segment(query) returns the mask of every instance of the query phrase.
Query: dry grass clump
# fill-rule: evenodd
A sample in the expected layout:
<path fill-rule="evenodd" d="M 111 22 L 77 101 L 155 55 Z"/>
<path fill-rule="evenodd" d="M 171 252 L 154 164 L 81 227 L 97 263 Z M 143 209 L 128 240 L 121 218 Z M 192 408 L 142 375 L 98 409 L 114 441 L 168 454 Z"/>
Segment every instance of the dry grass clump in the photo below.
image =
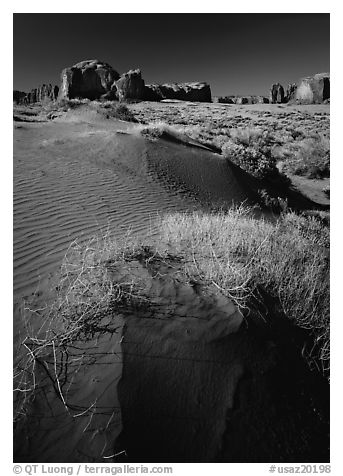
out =
<path fill-rule="evenodd" d="M 235 128 L 230 130 L 230 136 L 235 143 L 240 144 L 246 146 L 253 146 L 257 144 L 266 145 L 270 145 L 273 141 L 272 135 L 266 131 L 261 128 L 257 127 L 248 127 L 244 128 Z"/>
<path fill-rule="evenodd" d="M 15 369 L 15 420 L 25 417 L 36 392 L 42 388 L 41 371 L 51 383 L 67 411 L 75 410 L 64 393 L 66 364 L 76 347 L 81 359 L 82 342 L 88 342 L 103 333 L 117 334 L 122 326 L 122 316 L 128 313 L 144 314 L 153 307 L 154 298 L 149 293 L 151 289 L 140 264 L 150 262 L 155 266 L 157 275 L 161 260 L 178 259 L 178 276 L 186 282 L 197 282 L 205 286 L 214 286 L 237 304 L 248 320 L 251 313 L 271 322 L 277 316 L 291 320 L 298 326 L 309 330 L 312 339 L 302 351 L 309 363 L 328 373 L 329 364 L 329 229 L 315 216 L 298 216 L 292 213 L 284 214 L 274 223 L 253 219 L 250 209 L 241 207 L 224 213 L 210 214 L 177 214 L 166 217 L 161 221 L 161 236 L 157 247 L 147 247 L 127 236 L 118 243 L 107 235 L 93 238 L 86 245 L 72 244 L 65 256 L 58 281 L 54 287 L 55 296 L 51 304 L 38 308 L 32 302 L 25 305 L 26 336 L 21 343 L 22 351 Z M 37 321 L 41 324 L 39 329 L 33 327 Z"/>
<path fill-rule="evenodd" d="M 162 223 L 163 237 L 177 253 L 183 252 L 190 255 L 188 273 L 192 274 L 203 281 L 213 283 L 226 295 L 235 301 L 247 316 L 254 310 L 262 316 L 272 320 L 275 314 L 291 320 L 298 326 L 309 330 L 311 335 L 311 345 L 304 351 L 311 364 L 319 367 L 327 373 L 329 365 L 329 229 L 313 216 L 299 216 L 292 213 L 284 214 L 274 224 L 252 218 L 247 209 L 240 208 L 224 214 L 196 214 L 190 215 L 176 214 L 164 219 Z"/>
<path fill-rule="evenodd" d="M 137 129 L 142 135 L 151 140 L 156 140 L 162 137 L 166 134 L 173 136 L 177 138 L 181 135 L 185 135 L 185 128 L 178 126 L 172 126 L 162 121 L 158 121 L 145 125 L 142 124 L 137 127 Z"/>
<path fill-rule="evenodd" d="M 149 138 L 153 139 L 157 139 L 161 137 L 165 134 L 181 139 L 187 137 L 196 139 L 199 135 L 200 131 L 200 126 L 184 126 L 177 124 L 172 125 L 160 120 L 146 124 L 140 124 L 138 127 L 139 132 Z"/>
<path fill-rule="evenodd" d="M 125 245 L 120 244 L 106 235 L 92 238 L 87 244 L 81 246 L 77 242 L 73 242 L 66 253 L 58 280 L 53 289 L 55 295 L 52 303 L 38 309 L 33 302 L 25 304 L 24 317 L 26 335 L 21 344 L 20 356 L 14 370 L 15 398 L 14 412 L 16 421 L 25 416 L 30 404 L 41 384 L 38 371 L 43 370 L 45 381 L 47 375 L 67 410 L 72 409 L 64 397 L 62 375 L 66 366 L 66 358 L 73 354 L 72 350 L 75 343 L 81 343 L 93 338 L 97 333 L 117 333 L 121 325 L 118 315 L 133 306 L 139 306 L 144 300 L 142 293 L 143 285 L 137 277 L 129 273 L 125 275 L 125 263 L 131 261 L 142 252 L 137 243 L 128 236 L 124 239 Z M 120 264 L 121 274 L 114 276 L 118 264 Z M 38 329 L 33 326 L 38 319 L 40 325 Z"/>

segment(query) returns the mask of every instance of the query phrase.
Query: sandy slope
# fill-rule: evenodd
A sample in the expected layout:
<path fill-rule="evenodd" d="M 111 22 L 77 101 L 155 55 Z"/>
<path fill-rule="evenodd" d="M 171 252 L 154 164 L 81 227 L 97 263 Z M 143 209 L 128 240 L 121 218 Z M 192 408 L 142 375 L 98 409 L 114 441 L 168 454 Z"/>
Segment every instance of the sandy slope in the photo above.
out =
<path fill-rule="evenodd" d="M 75 239 L 84 240 L 94 233 L 108 229 L 120 237 L 129 228 L 135 233 L 143 234 L 150 231 L 157 213 L 176 210 L 188 210 L 198 206 L 188 196 L 175 190 L 175 186 L 183 186 L 183 190 L 190 191 L 202 202 L 229 203 L 233 200 L 242 201 L 247 195 L 229 170 L 226 162 L 218 156 L 206 151 L 165 142 L 155 143 L 147 141 L 135 132 L 129 135 L 119 132 L 128 128 L 124 122 L 91 122 L 88 117 L 88 122 L 67 122 L 36 124 L 27 124 L 14 131 L 14 290 L 17 297 L 30 294 L 38 283 L 55 270 L 71 241 Z"/>
<path fill-rule="evenodd" d="M 126 461 L 147 462 L 208 461 L 255 462 L 328 461 L 328 398 L 327 383 L 309 369 L 300 354 L 297 332 L 290 323 L 273 316 L 269 324 L 250 316 L 248 327 L 231 301 L 210 289 L 182 281 L 178 269 L 178 262 L 149 260 L 142 256 L 115 270 L 113 279 L 137 276 L 150 300 L 149 306 L 126 310 L 122 315 L 104 316 L 92 338 L 75 342 L 49 356 L 45 366 L 37 363 L 37 375 L 42 383 L 25 417 L 17 425 L 15 431 L 15 462 L 116 462 L 125 455 Z M 19 309 L 21 299 L 38 289 L 36 304 L 43 306 L 49 298 L 49 274 L 55 274 L 71 241 L 77 239 L 82 243 L 95 233 L 107 231 L 117 238 L 124 238 L 129 226 L 136 235 L 156 234 L 156 218 L 162 213 L 227 206 L 250 198 L 249 181 L 219 156 L 203 149 L 161 140 L 151 141 L 139 135 L 136 126 L 101 118 L 93 111 L 70 112 L 54 122 L 20 123 L 14 134 L 14 262 L 15 350 L 24 334 Z M 41 316 L 38 311 L 31 322 L 33 328 L 41 326 Z M 62 388 L 56 386 L 56 374 Z"/>
<path fill-rule="evenodd" d="M 49 299 L 49 277 L 55 274 L 70 243 L 76 239 L 82 243 L 95 233 L 107 232 L 118 238 L 123 237 L 129 227 L 133 234 L 143 236 L 156 233 L 155 221 L 159 214 L 175 211 L 184 211 L 206 207 L 210 204 L 225 206 L 246 199 L 249 194 L 239 183 L 225 161 L 220 157 L 208 151 L 168 142 L 152 142 L 142 137 L 133 126 L 117 121 L 106 121 L 92 113 L 71 113 L 54 122 L 22 123 L 14 131 L 14 257 L 15 351 L 25 334 L 21 321 L 20 306 L 22 299 L 36 292 L 36 304 L 43 306 Z M 22 461 L 103 461 L 115 451 L 115 441 L 121 430 L 120 406 L 117 395 L 117 384 L 121 377 L 122 366 L 121 349 L 121 323 L 116 333 L 98 334 L 91 343 L 78 343 L 78 350 L 72 349 L 70 362 L 65 367 L 63 351 L 58 357 L 58 364 L 66 378 L 63 392 L 71 406 L 67 411 L 51 385 L 43 368 L 40 373 L 46 384 L 35 400 L 27 425 L 17 427 L 15 435 L 15 460 Z M 33 328 L 41 327 L 41 318 L 38 312 L 30 323 Z M 200 319 L 204 310 L 196 302 L 195 313 Z M 192 298 L 188 306 L 194 306 Z"/>

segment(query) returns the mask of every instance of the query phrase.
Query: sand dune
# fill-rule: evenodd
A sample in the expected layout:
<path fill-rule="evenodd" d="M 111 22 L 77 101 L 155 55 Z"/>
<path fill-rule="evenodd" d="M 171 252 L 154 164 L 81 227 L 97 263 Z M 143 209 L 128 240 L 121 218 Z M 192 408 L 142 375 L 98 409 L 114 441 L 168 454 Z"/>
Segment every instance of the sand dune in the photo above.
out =
<path fill-rule="evenodd" d="M 158 214 L 175 210 L 192 210 L 201 203 L 230 204 L 233 199 L 244 200 L 246 195 L 222 158 L 210 152 L 162 141 L 153 144 L 136 134 L 122 134 L 128 127 L 124 122 L 91 122 L 86 114 L 80 122 L 77 115 L 56 123 L 32 124 L 15 130 L 14 153 L 14 293 L 17 300 L 32 293 L 38 284 L 44 288 L 46 278 L 57 269 L 68 246 L 74 239 L 85 240 L 94 233 L 108 230 L 118 236 L 124 235 L 128 228 L 134 233 L 153 232 L 154 220 Z M 197 200 L 190 199 L 189 191 Z"/>
<path fill-rule="evenodd" d="M 126 159 L 126 138 L 110 130 L 94 131 L 90 126 L 88 131 L 84 133 L 84 125 L 74 124 L 72 128 L 64 124 L 45 124 L 41 126 L 34 124 L 29 128 L 15 130 L 14 157 L 14 292 L 16 300 L 33 292 L 38 283 L 44 281 L 49 274 L 56 271 L 67 248 L 74 239 L 85 240 L 91 235 L 108 229 L 117 236 L 123 235 L 129 227 L 135 233 L 148 233 L 158 212 L 175 210 L 185 210 L 193 207 L 192 203 L 175 192 L 171 193 L 144 172 L 144 150 L 135 149 L 136 155 L 131 165 Z"/>
<path fill-rule="evenodd" d="M 141 136 L 136 127 L 120 121 L 107 121 L 93 111 L 71 112 L 54 122 L 26 124 L 14 130 L 14 324 L 15 350 L 25 333 L 22 327 L 20 308 L 22 300 L 36 292 L 36 304 L 44 305 L 49 299 L 50 278 L 56 274 L 68 247 L 74 239 L 81 243 L 98 233 L 108 233 L 117 238 L 125 235 L 129 228 L 134 235 L 146 236 L 156 234 L 156 218 L 166 212 L 192 210 L 209 204 L 230 205 L 233 199 L 240 200 L 246 197 L 223 159 L 208 151 L 166 141 L 152 142 Z M 110 339 L 101 337 L 96 346 L 102 357 L 92 358 L 92 349 L 88 353 L 93 365 L 84 365 L 73 381 L 69 396 L 73 404 L 84 410 L 96 402 L 97 407 L 101 402 L 108 408 L 104 414 L 92 408 L 79 418 L 68 414 L 52 388 L 46 389 L 45 397 L 36 399 L 30 433 L 24 446 L 22 438 L 17 438 L 16 460 L 82 461 L 86 452 L 88 458 L 102 461 L 112 450 L 110 446 L 122 428 L 118 400 L 115 396 L 118 381 L 121 375 L 120 344 L 116 335 Z M 42 324 L 38 314 L 31 324 L 36 329 Z M 65 455 L 65 437 L 70 443 L 70 454 Z M 37 427 L 36 414 L 47 415 Z M 99 435 L 96 428 L 107 427 L 105 432 Z M 108 387 L 113 389 L 101 397 L 102 390 Z M 91 417 L 92 423 L 85 434 L 84 429 Z M 70 365 L 71 376 L 76 370 Z M 102 370 L 106 361 L 107 373 Z M 94 379 L 97 383 L 95 388 L 91 383 Z M 89 434 L 93 443 L 89 447 Z M 107 426 L 110 417 L 112 423 Z"/>
<path fill-rule="evenodd" d="M 117 462 L 116 454 L 125 451 L 129 461 L 275 461 L 282 455 L 291 460 L 312 456 L 314 447 L 320 439 L 312 435 L 314 416 L 306 413 L 308 395 L 303 388 L 311 384 L 311 377 L 295 376 L 291 369 L 306 365 L 289 352 L 277 351 L 266 330 L 245 328 L 240 314 L 228 298 L 180 281 L 177 275 L 177 266 L 159 265 L 159 273 L 138 261 L 131 261 L 123 272 L 139 276 L 152 301 L 149 311 L 140 314 L 128 312 L 105 323 L 106 332 L 98 332 L 93 339 L 59 351 L 58 364 L 63 376 L 63 393 L 69 405 L 67 409 L 42 368 L 39 373 L 44 384 L 33 402 L 30 414 L 17 425 L 15 436 L 15 460 L 30 462 Z M 74 240 L 83 243 L 96 233 L 106 233 L 119 239 L 124 238 L 129 227 L 135 236 L 154 236 L 157 232 L 157 218 L 164 213 L 231 206 L 250 198 L 249 181 L 219 155 L 207 150 L 167 140 L 152 141 L 141 136 L 136 125 L 105 119 L 93 111 L 83 110 L 69 113 L 53 122 L 25 124 L 14 131 L 14 259 L 15 349 L 23 332 L 20 311 L 21 300 L 38 290 L 35 304 L 44 304 L 49 298 L 49 278 L 57 273 L 68 246 Z M 272 398 L 270 390 L 276 374 L 288 389 Z M 326 459 L 326 448 L 314 448 L 320 462 Z M 266 428 L 274 428 L 273 432 L 260 436 L 261 423 Z M 295 423 L 287 417 L 293 413 L 302 415 Z M 297 401 L 289 401 L 297 394 L 306 395 Z M 42 324 L 38 313 L 33 328 Z M 290 367 L 284 368 L 279 362 L 287 361 Z M 280 453 L 280 440 L 284 446 Z"/>

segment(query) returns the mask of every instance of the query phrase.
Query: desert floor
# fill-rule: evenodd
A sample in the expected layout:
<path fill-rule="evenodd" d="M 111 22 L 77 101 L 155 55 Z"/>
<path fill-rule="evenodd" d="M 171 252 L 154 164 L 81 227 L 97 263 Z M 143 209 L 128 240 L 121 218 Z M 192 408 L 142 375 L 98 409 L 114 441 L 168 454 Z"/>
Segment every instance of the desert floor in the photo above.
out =
<path fill-rule="evenodd" d="M 15 460 L 30 462 L 118 461 L 126 453 L 128 461 L 284 461 L 327 461 L 327 384 L 309 372 L 299 357 L 281 346 L 275 354 L 276 340 L 258 329 L 253 336 L 244 330 L 232 337 L 243 320 L 229 299 L 214 294 L 206 296 L 172 278 L 168 265 L 161 273 L 160 282 L 148 284 L 159 305 L 168 307 L 173 296 L 172 312 L 184 318 L 166 322 L 162 319 L 143 319 L 135 313 L 119 317 L 115 324 L 101 323 L 111 331 L 94 335 L 86 342 L 80 342 L 62 356 L 70 360 L 59 367 L 66 377 L 63 390 L 50 384 L 45 376 L 41 387 L 17 424 L 15 432 Z M 329 138 L 329 106 L 252 105 L 248 106 L 188 103 L 142 103 L 128 106 L 140 124 L 113 119 L 86 105 L 74 110 L 59 111 L 49 116 L 44 106 L 15 107 L 14 148 L 14 364 L 21 366 L 23 343 L 28 332 L 38 335 L 44 328 L 44 311 L 54 299 L 54 292 L 61 265 L 71 247 L 94 246 L 94 236 L 122 243 L 131 239 L 157 241 L 160 218 L 171 213 L 222 209 L 251 200 L 249 184 L 235 167 L 231 168 L 221 154 L 212 152 L 209 143 L 218 148 L 230 128 L 258 128 L 271 131 L 281 140 L 299 129 L 305 135 L 317 133 Z M 290 174 L 293 185 L 308 199 L 322 209 L 328 207 L 329 199 L 323 190 L 329 187 L 329 179 L 312 179 Z M 183 129 L 191 138 L 188 143 L 160 139 L 152 140 L 141 134 L 142 125 L 162 122 Z M 142 282 L 150 283 L 154 268 L 143 268 L 137 258 L 127 265 L 130 273 L 136 273 Z M 272 393 L 265 391 L 273 380 L 278 383 Z M 246 382 L 246 368 L 253 376 L 253 384 Z M 269 221 L 274 213 L 260 211 Z M 172 271 L 177 273 L 178 263 L 171 263 Z M 190 318 L 195 313 L 201 325 Z M 54 367 L 53 357 L 47 368 Z M 283 334 L 291 332 L 286 325 Z M 280 452 L 279 441 L 285 444 Z"/>

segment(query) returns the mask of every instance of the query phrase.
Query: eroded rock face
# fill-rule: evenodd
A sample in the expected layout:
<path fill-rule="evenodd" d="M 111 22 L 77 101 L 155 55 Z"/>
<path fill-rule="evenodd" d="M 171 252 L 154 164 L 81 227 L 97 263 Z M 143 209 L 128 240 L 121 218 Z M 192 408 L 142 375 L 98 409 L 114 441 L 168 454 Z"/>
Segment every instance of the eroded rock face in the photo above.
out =
<path fill-rule="evenodd" d="M 21 91 L 17 90 L 13 90 L 13 101 L 17 103 L 17 104 L 21 103 L 23 99 L 26 95 L 26 92 Z"/>
<path fill-rule="evenodd" d="M 128 99 L 144 99 L 145 91 L 145 84 L 142 78 L 140 68 L 135 70 L 131 70 L 121 76 L 115 83 L 116 89 L 116 93 L 117 97 L 120 101 Z"/>
<path fill-rule="evenodd" d="M 330 98 L 330 73 L 320 73 L 313 76 L 302 78 L 299 82 L 294 93 L 294 100 L 300 103 L 315 104 L 322 103 Z"/>
<path fill-rule="evenodd" d="M 113 85 L 114 87 L 114 93 L 116 90 L 114 82 L 119 78 L 119 74 L 107 63 L 95 59 L 91 60 L 82 61 L 70 67 L 64 69 L 61 74 L 61 83 L 59 99 L 70 99 L 78 97 L 83 98 L 87 98 L 92 100 L 97 99 L 106 94 L 113 92 Z"/>
<path fill-rule="evenodd" d="M 227 104 L 233 104 L 236 102 L 234 101 L 235 97 L 233 96 L 221 96 L 213 98 L 213 102 Z"/>
<path fill-rule="evenodd" d="M 269 99 L 263 96 L 225 96 L 223 97 L 218 97 L 215 102 L 221 103 L 232 104 L 260 104 L 269 103 Z"/>
<path fill-rule="evenodd" d="M 281 103 L 285 102 L 284 88 L 283 87 L 280 83 L 276 83 L 271 86 L 270 93 L 270 102 L 273 103 Z"/>
<path fill-rule="evenodd" d="M 203 82 L 157 84 L 145 85 L 140 69 L 131 70 L 121 76 L 107 63 L 95 59 L 91 60 L 82 61 L 70 67 L 63 69 L 61 76 L 61 85 L 58 99 L 88 98 L 92 100 L 97 99 L 117 99 L 121 100 L 132 99 L 155 101 L 159 101 L 165 99 L 174 99 L 188 101 L 211 102 L 211 90 L 208 84 Z"/>
<path fill-rule="evenodd" d="M 59 86 L 53 86 L 50 84 L 44 84 L 37 88 L 32 89 L 28 94 L 24 93 L 25 95 L 20 97 L 19 102 L 22 104 L 30 104 L 38 102 L 50 101 L 54 101 L 58 98 Z"/>
<path fill-rule="evenodd" d="M 184 101 L 201 102 L 212 102 L 210 86 L 204 82 L 192 82 L 190 83 L 168 83 L 160 85 L 155 84 L 147 85 L 145 88 L 145 100 L 157 101 L 165 99 L 175 99 Z"/>
<path fill-rule="evenodd" d="M 291 83 L 289 84 L 288 84 L 286 92 L 285 101 L 288 102 L 294 99 L 295 93 L 297 87 L 296 83 Z"/>

